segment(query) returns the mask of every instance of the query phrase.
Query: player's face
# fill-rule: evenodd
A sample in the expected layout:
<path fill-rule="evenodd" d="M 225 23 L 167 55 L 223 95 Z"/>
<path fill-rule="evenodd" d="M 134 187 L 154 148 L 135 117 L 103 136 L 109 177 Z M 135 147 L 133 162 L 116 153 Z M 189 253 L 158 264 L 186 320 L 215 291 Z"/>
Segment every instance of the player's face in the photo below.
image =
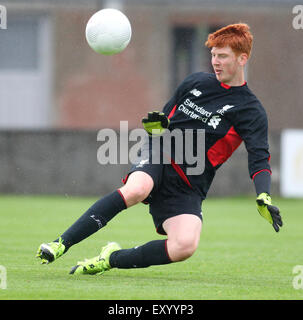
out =
<path fill-rule="evenodd" d="M 241 56 L 237 56 L 229 46 L 220 48 L 218 47 L 213 47 L 211 51 L 212 57 L 212 61 L 211 59 L 212 64 L 217 80 L 224 83 L 231 85 L 236 85 L 235 82 L 242 76 L 243 72 L 243 65 Z"/>

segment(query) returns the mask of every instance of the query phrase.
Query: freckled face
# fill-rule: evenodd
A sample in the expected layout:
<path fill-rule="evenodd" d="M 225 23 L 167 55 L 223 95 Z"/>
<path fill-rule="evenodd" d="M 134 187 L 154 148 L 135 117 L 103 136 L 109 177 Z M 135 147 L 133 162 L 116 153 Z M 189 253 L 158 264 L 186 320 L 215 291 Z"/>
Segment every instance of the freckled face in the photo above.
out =
<path fill-rule="evenodd" d="M 212 57 L 211 61 L 217 80 L 227 84 L 232 83 L 235 78 L 238 77 L 239 73 L 243 70 L 241 67 L 242 65 L 240 61 L 240 56 L 237 56 L 229 46 L 220 48 L 216 47 L 212 47 L 211 53 Z"/>

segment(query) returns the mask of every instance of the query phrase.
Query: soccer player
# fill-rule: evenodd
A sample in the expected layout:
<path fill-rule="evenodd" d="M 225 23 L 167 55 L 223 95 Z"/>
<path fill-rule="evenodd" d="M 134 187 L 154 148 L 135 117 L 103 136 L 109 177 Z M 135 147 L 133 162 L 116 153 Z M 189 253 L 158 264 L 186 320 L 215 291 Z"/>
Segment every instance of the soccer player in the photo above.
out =
<path fill-rule="evenodd" d="M 142 201 L 148 202 L 157 232 L 168 237 L 164 240 L 154 240 L 135 248 L 123 249 L 114 241 L 103 247 L 99 256 L 77 263 L 71 270 L 71 274 L 100 274 L 112 268 L 142 268 L 154 265 L 161 265 L 184 260 L 192 256 L 198 246 L 202 224 L 201 205 L 206 196 L 217 169 L 226 161 L 243 140 L 248 154 L 248 167 L 250 176 L 254 183 L 257 196 L 257 208 L 262 217 L 266 219 L 277 233 L 282 225 L 282 221 L 278 208 L 272 205 L 270 195 L 271 173 L 269 162 L 270 156 L 268 149 L 268 126 L 266 113 L 260 102 L 248 87 L 244 77 L 244 68 L 250 56 L 253 37 L 247 24 L 240 23 L 226 26 L 209 35 L 205 44 L 211 51 L 211 61 L 215 74 L 199 72 L 188 76 L 180 85 L 172 97 L 164 107 L 162 112 L 152 112 L 141 122 L 153 140 L 153 129 L 166 130 L 180 129 L 205 130 L 205 168 L 202 174 L 194 175 L 186 175 L 186 169 L 190 166 L 185 162 L 178 164 L 172 158 L 170 163 L 153 164 L 149 158 L 133 166 L 122 187 L 97 201 L 69 228 L 56 241 L 41 244 L 36 255 L 45 263 L 52 262 L 64 254 L 69 248 L 102 228 L 118 213 Z"/>

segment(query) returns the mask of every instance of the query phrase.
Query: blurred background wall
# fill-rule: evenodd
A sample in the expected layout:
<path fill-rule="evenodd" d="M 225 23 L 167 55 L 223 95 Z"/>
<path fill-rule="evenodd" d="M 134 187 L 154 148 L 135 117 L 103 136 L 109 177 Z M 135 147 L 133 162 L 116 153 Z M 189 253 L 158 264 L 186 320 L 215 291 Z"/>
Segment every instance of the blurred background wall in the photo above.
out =
<path fill-rule="evenodd" d="M 103 128 L 112 128 L 118 131 L 121 120 L 128 121 L 130 129 L 141 127 L 141 118 L 149 111 L 162 108 L 180 82 L 188 74 L 199 71 L 212 72 L 209 51 L 203 46 L 208 34 L 220 27 L 230 23 L 244 22 L 249 24 L 255 40 L 252 55 L 246 71 L 248 85 L 260 99 L 268 113 L 273 193 L 280 194 L 281 174 L 281 135 L 286 128 L 303 129 L 303 89 L 303 65 L 301 61 L 303 50 L 303 30 L 297 30 L 292 26 L 294 1 L 264 1 L 142 0 L 109 1 L 89 0 L 41 0 L 25 1 L 12 0 L 0 2 L 7 8 L 7 29 L 0 32 L 0 193 L 28 193 L 94 195 L 107 193 L 120 185 L 121 177 L 128 171 L 129 165 L 100 165 L 97 160 L 97 150 L 101 143 L 97 141 L 97 132 Z M 85 26 L 90 16 L 96 11 L 106 7 L 120 8 L 129 18 L 133 32 L 131 43 L 124 52 L 114 56 L 100 56 L 88 47 L 85 37 Z M 234 155 L 218 172 L 209 195 L 255 194 L 248 175 L 247 156 L 244 146 L 240 146 Z M 303 167 L 300 161 L 298 168 Z"/>

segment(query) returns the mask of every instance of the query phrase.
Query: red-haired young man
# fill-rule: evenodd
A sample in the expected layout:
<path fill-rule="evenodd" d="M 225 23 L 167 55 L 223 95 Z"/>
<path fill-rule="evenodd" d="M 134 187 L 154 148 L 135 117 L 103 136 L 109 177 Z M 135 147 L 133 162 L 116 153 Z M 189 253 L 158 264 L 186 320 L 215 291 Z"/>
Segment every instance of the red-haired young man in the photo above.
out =
<path fill-rule="evenodd" d="M 199 174 L 187 175 L 187 169 L 191 166 L 185 161 L 179 164 L 172 158 L 170 163 L 153 164 L 151 157 L 152 153 L 147 151 L 148 157 L 133 166 L 123 186 L 98 201 L 55 241 L 43 244 L 39 247 L 37 256 L 42 259 L 42 263 L 52 262 L 66 252 L 70 247 L 86 238 L 103 227 L 118 213 L 142 201 L 148 202 L 157 232 L 168 237 L 163 240 L 153 240 L 143 245 L 128 249 L 122 249 L 113 241 L 103 248 L 99 256 L 78 263 L 71 270 L 72 274 L 99 274 L 112 268 L 141 268 L 181 261 L 190 257 L 198 247 L 202 225 L 201 207 L 217 170 L 232 154 L 243 140 L 248 153 L 248 163 L 249 173 L 254 183 L 257 195 L 257 207 L 259 212 L 274 228 L 277 233 L 282 225 L 279 209 L 271 204 L 270 192 L 271 172 L 269 162 L 270 155 L 268 149 L 267 118 L 264 108 L 248 87 L 244 77 L 244 68 L 250 56 L 253 38 L 247 25 L 239 23 L 227 26 L 209 35 L 205 45 L 211 49 L 211 58 L 214 74 L 200 72 L 189 75 L 180 85 L 172 97 L 163 108 L 163 112 L 152 112 L 142 120 L 144 128 L 150 134 L 145 147 L 150 150 L 151 140 L 159 137 L 153 136 L 153 128 L 162 131 L 167 127 L 170 132 L 177 128 L 183 132 L 191 129 L 194 135 L 201 128 L 205 133 L 204 151 L 205 161 L 204 171 Z M 193 143 L 192 148 L 198 147 Z"/>

